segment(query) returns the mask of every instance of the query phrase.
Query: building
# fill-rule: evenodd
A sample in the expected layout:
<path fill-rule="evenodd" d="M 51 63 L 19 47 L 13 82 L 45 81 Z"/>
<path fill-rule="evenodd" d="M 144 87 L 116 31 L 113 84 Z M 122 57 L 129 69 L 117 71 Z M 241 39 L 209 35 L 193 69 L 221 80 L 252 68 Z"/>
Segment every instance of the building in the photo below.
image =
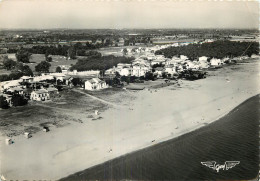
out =
<path fill-rule="evenodd" d="M 222 61 L 220 59 L 212 58 L 210 61 L 210 65 L 213 66 L 221 66 L 222 65 Z"/>
<path fill-rule="evenodd" d="M 165 73 L 165 69 L 162 67 L 157 67 L 156 66 L 155 71 L 154 73 L 158 76 L 156 77 L 162 77 L 163 73 L 164 71 Z"/>
<path fill-rule="evenodd" d="M 22 82 L 30 83 L 33 82 L 34 78 L 32 77 L 27 76 L 23 76 L 20 78 Z"/>
<path fill-rule="evenodd" d="M 98 90 L 108 88 L 108 86 L 105 81 L 103 81 L 98 78 L 93 78 L 91 79 L 86 81 L 85 84 L 85 90 Z"/>
<path fill-rule="evenodd" d="M 16 94 L 23 95 L 24 93 L 23 89 L 20 87 L 14 87 L 7 90 L 7 92 L 10 92 L 12 94 Z"/>
<path fill-rule="evenodd" d="M 172 65 L 168 65 L 166 66 L 165 67 L 165 73 L 172 75 L 176 74 L 177 73 L 176 68 L 176 66 Z"/>
<path fill-rule="evenodd" d="M 42 101 L 49 100 L 50 98 L 50 96 L 47 90 L 43 89 L 39 89 L 41 90 L 36 90 L 32 92 L 31 93 L 30 99 L 36 101 Z"/>
<path fill-rule="evenodd" d="M 20 82 L 22 81 L 20 80 L 10 80 L 12 81 L 8 81 L 0 82 L 0 89 L 2 93 L 5 89 L 6 90 L 12 88 L 21 86 Z"/>
<path fill-rule="evenodd" d="M 150 67 L 149 67 L 144 64 L 136 64 L 131 67 L 133 67 L 132 70 L 132 74 L 130 75 L 138 77 L 145 76 L 146 73 L 150 71 Z"/>

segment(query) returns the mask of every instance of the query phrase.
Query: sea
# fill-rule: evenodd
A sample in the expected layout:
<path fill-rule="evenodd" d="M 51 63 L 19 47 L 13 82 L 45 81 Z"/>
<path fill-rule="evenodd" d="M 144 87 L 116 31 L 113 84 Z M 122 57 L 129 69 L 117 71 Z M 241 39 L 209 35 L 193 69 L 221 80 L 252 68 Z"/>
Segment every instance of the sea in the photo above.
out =
<path fill-rule="evenodd" d="M 193 181 L 198 180 L 249 180 L 257 178 L 259 171 L 259 133 L 260 103 L 260 97 L 257 95 L 250 98 L 232 110 L 229 114 L 210 124 L 204 126 L 199 129 L 178 137 L 155 145 L 150 147 L 133 152 L 98 165 L 76 173 L 62 179 L 62 181 L 91 180 L 189 180 Z M 233 167 L 228 169 L 226 168 L 217 170 L 200 162 L 205 162 L 212 163 L 213 160 L 216 165 L 223 165 L 228 161 L 236 161 L 237 164 Z"/>

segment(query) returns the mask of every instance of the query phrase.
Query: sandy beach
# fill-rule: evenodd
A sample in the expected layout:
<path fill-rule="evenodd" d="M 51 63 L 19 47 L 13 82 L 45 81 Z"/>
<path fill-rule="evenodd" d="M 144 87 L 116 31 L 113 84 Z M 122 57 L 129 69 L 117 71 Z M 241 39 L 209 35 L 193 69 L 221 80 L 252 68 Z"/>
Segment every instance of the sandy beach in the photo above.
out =
<path fill-rule="evenodd" d="M 225 115 L 235 107 L 247 99 L 255 95 L 260 93 L 259 75 L 260 65 L 257 59 L 249 63 L 241 63 L 236 65 L 228 66 L 209 72 L 209 76 L 205 79 L 194 81 L 179 80 L 180 86 L 172 85 L 165 87 L 151 90 L 145 89 L 141 91 L 129 91 L 129 95 L 134 96 L 134 99 L 128 99 L 127 102 L 112 102 L 116 106 L 110 105 L 110 107 L 99 115 L 103 118 L 93 121 L 89 120 L 82 123 L 74 122 L 69 125 L 60 128 L 54 129 L 47 133 L 43 132 L 35 133 L 31 139 L 25 139 L 22 134 L 13 138 L 15 143 L 11 145 L 6 145 L 5 140 L 6 136 L 1 135 L 0 142 L 0 174 L 9 180 L 14 179 L 21 180 L 46 179 L 53 180 L 65 177 L 69 175 L 106 161 L 136 150 L 147 147 L 172 138 L 182 135 L 212 122 Z"/>

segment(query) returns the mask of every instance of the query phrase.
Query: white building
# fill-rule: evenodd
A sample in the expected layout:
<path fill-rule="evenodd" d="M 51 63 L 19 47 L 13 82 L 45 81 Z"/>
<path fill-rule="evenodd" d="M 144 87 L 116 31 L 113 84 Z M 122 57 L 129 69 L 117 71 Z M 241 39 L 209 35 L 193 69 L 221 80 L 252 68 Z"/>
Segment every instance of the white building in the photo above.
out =
<path fill-rule="evenodd" d="M 176 68 L 176 66 L 172 65 L 169 65 L 165 66 L 165 73 L 173 75 L 177 73 Z"/>
<path fill-rule="evenodd" d="M 180 55 L 180 59 L 183 60 L 187 60 L 188 58 L 188 57 L 184 55 Z"/>
<path fill-rule="evenodd" d="M 208 57 L 204 56 L 201 57 L 200 56 L 198 61 L 207 61 Z"/>
<path fill-rule="evenodd" d="M 210 65 L 213 66 L 218 66 L 222 65 L 222 61 L 220 59 L 212 58 L 210 61 Z"/>
<path fill-rule="evenodd" d="M 124 68 L 120 70 L 119 74 L 122 76 L 128 76 L 132 74 L 133 69 L 131 68 Z"/>
<path fill-rule="evenodd" d="M 91 79 L 86 81 L 85 84 L 85 90 L 98 90 L 108 88 L 108 86 L 105 81 L 103 81 L 98 78 L 93 78 Z"/>
<path fill-rule="evenodd" d="M 49 100 L 50 98 L 50 96 L 47 90 L 43 89 L 39 89 L 41 90 L 36 90 L 31 93 L 30 99 L 33 100 L 38 101 L 42 101 Z"/>
<path fill-rule="evenodd" d="M 138 77 L 142 76 L 146 76 L 145 75 L 149 70 L 150 72 L 150 67 L 147 66 L 143 64 L 135 64 L 134 66 L 133 64 L 132 74 L 130 75 Z"/>

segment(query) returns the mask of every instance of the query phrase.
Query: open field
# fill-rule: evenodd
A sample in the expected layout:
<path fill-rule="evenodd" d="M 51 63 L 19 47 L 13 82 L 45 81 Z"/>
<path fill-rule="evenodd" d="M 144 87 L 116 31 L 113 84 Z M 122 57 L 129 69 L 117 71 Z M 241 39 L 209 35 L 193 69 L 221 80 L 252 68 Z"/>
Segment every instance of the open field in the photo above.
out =
<path fill-rule="evenodd" d="M 253 60 L 249 63 L 243 63 L 225 67 L 211 71 L 206 79 L 202 79 L 195 81 L 180 80 L 178 88 L 175 84 L 151 90 L 145 89 L 141 91 L 134 91 L 110 89 L 98 92 L 92 92 L 76 89 L 81 92 L 71 91 L 60 93 L 65 96 L 51 102 L 41 103 L 35 103 L 37 106 L 27 105 L 33 107 L 31 112 L 27 113 L 25 107 L 16 109 L 21 109 L 19 117 L 13 115 L 8 118 L 8 114 L 18 112 L 11 109 L 7 110 L 1 110 L 1 122 L 5 122 L 12 123 L 11 119 L 16 119 L 26 121 L 26 114 L 34 114 L 29 117 L 32 126 L 47 122 L 50 120 L 41 115 L 41 113 L 54 116 L 50 121 L 58 120 L 71 123 L 55 129 L 52 127 L 51 131 L 47 133 L 41 132 L 34 134 L 32 138 L 26 139 L 21 135 L 13 137 L 15 143 L 11 145 L 5 145 L 5 140 L 7 132 L 0 137 L 0 149 L 1 173 L 8 179 L 55 180 L 137 150 L 148 147 L 179 136 L 204 126 L 217 120 L 228 113 L 238 105 L 250 97 L 260 93 L 259 76 L 259 71 L 260 65 L 259 60 Z M 17 132 L 24 130 L 19 121 L 15 121 Z M 96 117 L 92 111 L 96 109 L 100 110 L 101 114 Z M 114 103 L 107 105 L 97 99 L 102 99 Z M 7 125 L 9 129 L 14 129 L 12 125 Z M 68 116 L 68 121 L 63 117 L 58 116 Z M 99 98 L 93 99 L 89 94 Z M 33 109 L 38 106 L 42 107 L 41 109 Z M 1 130 L 5 130 L 5 126 L 1 126 Z M 37 123 L 32 123 L 36 119 Z"/>
<path fill-rule="evenodd" d="M 50 72 L 55 72 L 57 66 L 62 65 L 68 65 L 75 64 L 77 61 L 77 59 L 73 60 L 66 60 L 66 57 L 57 55 L 52 55 L 52 62 L 50 62 L 51 66 L 50 68 Z M 45 61 L 45 55 L 43 54 L 32 54 L 30 61 L 32 63 L 28 63 L 29 67 L 34 71 L 35 71 L 35 66 L 42 61 Z M 9 58 L 10 58 L 16 61 L 16 59 L 15 54 L 7 54 Z M 0 74 L 4 74 L 2 72 L 6 70 L 0 70 Z"/>
<path fill-rule="evenodd" d="M 2 135 L 11 136 L 16 136 L 22 134 L 27 131 L 34 133 L 41 131 L 43 126 L 57 127 L 61 127 L 69 124 L 72 122 L 84 123 L 83 122 L 91 120 L 93 117 L 95 109 L 100 111 L 98 112 L 103 112 L 108 107 L 100 102 L 99 102 L 75 92 L 73 92 L 70 90 L 60 91 L 60 95 L 52 99 L 52 101 L 40 102 L 36 102 L 30 101 L 28 105 L 20 107 L 14 107 L 5 110 L 1 110 L 0 119 L 0 130 Z"/>

